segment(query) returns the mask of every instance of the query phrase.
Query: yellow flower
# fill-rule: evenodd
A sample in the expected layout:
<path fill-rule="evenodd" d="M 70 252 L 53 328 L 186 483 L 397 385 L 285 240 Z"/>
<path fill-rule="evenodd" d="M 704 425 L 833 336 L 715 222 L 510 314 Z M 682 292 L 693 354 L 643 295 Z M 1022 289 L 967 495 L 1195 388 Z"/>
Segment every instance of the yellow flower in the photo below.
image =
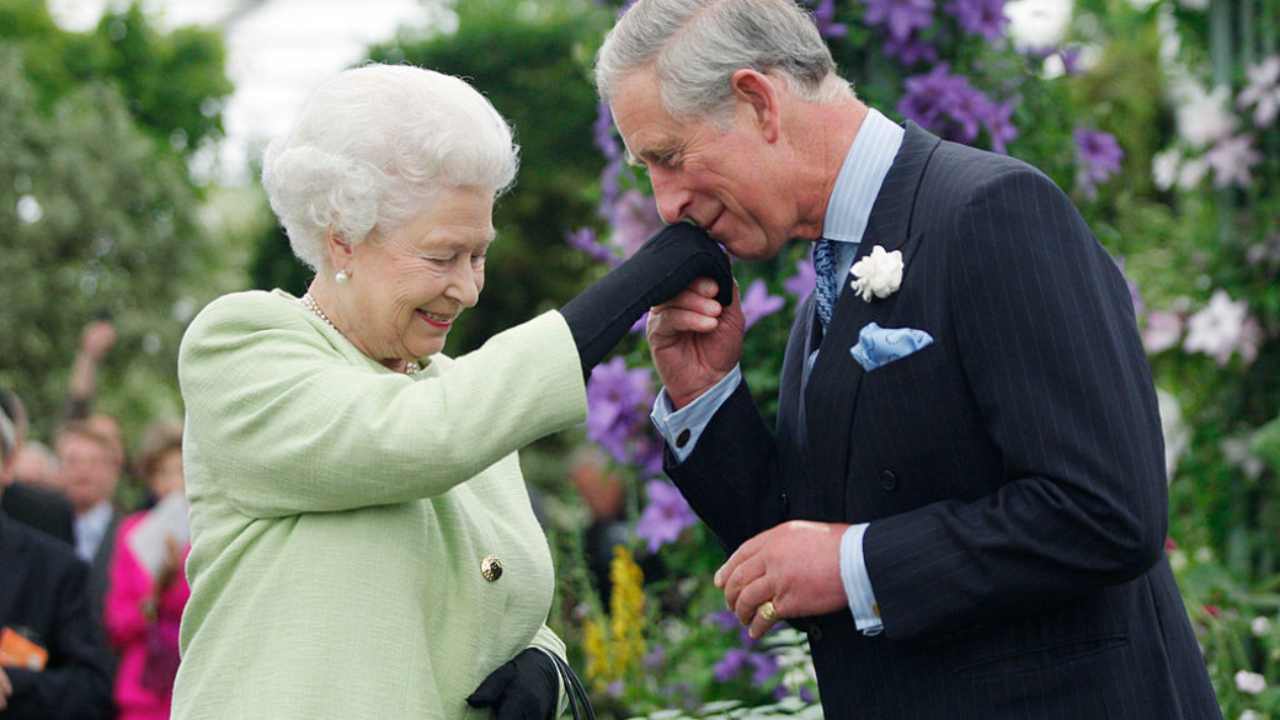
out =
<path fill-rule="evenodd" d="M 643 588 L 644 575 L 628 549 L 617 545 L 611 565 L 610 572 L 612 591 L 607 629 L 603 623 L 594 619 L 587 620 L 584 625 L 584 649 L 587 660 L 586 673 L 590 682 L 600 689 L 627 676 L 634 669 L 638 669 L 645 654 L 646 647 L 643 635 L 645 598 Z"/>

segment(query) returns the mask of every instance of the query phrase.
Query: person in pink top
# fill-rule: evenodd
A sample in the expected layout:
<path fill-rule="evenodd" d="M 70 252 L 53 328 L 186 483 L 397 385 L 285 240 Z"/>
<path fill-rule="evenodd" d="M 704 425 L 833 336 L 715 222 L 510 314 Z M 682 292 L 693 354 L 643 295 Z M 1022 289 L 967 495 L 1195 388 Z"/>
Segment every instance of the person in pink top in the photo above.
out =
<path fill-rule="evenodd" d="M 154 509 L 129 515 L 121 524 L 110 569 L 110 583 L 105 605 L 105 625 L 108 637 L 120 658 L 115 681 L 114 695 L 119 720 L 164 720 L 169 718 L 173 684 L 179 662 L 178 643 L 180 620 L 190 592 L 183 570 L 189 543 L 179 544 L 172 535 L 164 535 L 165 546 L 157 570 L 151 572 L 130 540 Z M 179 425 L 162 424 L 152 426 L 146 433 L 139 471 L 158 503 L 173 493 L 184 493 L 182 462 L 182 431 Z"/>

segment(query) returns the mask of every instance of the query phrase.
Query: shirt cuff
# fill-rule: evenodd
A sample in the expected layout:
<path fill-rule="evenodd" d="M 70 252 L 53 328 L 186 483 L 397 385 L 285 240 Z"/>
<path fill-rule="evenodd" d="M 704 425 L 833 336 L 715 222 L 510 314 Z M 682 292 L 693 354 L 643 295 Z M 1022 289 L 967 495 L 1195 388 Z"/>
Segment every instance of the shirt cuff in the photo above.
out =
<path fill-rule="evenodd" d="M 733 393 L 741 382 L 740 366 L 736 365 L 727 375 L 692 402 L 679 410 L 673 410 L 665 387 L 658 393 L 650 418 L 655 427 L 664 439 L 679 463 L 683 463 L 693 451 L 699 438 L 717 411 Z"/>
<path fill-rule="evenodd" d="M 866 568 L 862 544 L 868 524 L 864 523 L 850 526 L 843 535 L 840 548 L 840 568 L 842 580 L 856 627 L 863 635 L 870 636 L 879 635 L 883 629 L 880 613 Z"/>

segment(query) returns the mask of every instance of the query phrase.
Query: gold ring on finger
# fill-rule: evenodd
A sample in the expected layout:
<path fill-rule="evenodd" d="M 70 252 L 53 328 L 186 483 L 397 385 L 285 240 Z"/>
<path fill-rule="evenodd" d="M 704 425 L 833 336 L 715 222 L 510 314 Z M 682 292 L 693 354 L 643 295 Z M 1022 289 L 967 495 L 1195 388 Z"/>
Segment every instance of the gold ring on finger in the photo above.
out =
<path fill-rule="evenodd" d="M 778 618 L 777 611 L 772 601 L 767 601 L 759 606 L 757 612 L 761 618 L 768 622 L 775 622 Z"/>

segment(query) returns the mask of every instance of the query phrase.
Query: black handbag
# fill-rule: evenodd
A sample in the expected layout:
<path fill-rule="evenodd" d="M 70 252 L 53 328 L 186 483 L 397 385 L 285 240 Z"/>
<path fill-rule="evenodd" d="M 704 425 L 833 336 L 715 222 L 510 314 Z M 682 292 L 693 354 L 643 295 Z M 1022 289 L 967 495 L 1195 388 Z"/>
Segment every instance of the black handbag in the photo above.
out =
<path fill-rule="evenodd" d="M 595 720 L 596 716 L 590 702 L 587 692 L 580 679 L 566 661 L 554 653 L 547 653 L 554 661 L 564 686 L 574 720 Z"/>

